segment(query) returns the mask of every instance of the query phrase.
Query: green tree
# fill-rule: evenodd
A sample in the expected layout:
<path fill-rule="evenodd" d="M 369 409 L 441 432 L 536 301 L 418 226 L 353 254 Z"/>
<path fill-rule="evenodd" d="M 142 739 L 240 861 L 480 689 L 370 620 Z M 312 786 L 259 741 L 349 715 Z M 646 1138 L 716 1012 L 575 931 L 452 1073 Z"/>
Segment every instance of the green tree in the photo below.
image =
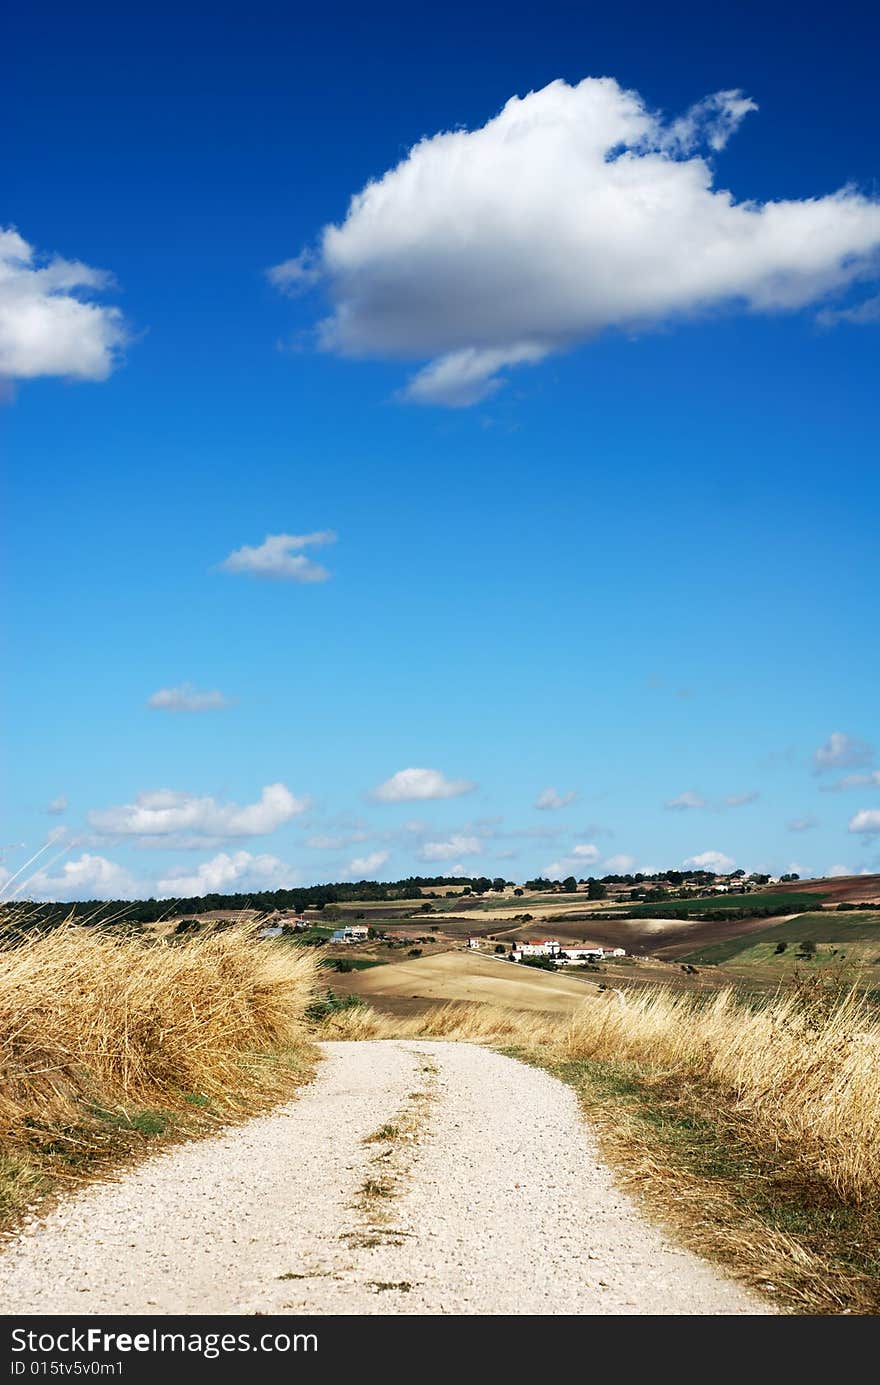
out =
<path fill-rule="evenodd" d="M 575 877 L 570 875 L 563 882 L 563 891 L 569 893 L 577 893 L 577 881 Z"/>
<path fill-rule="evenodd" d="M 587 895 L 590 900 L 601 900 L 607 898 L 607 888 L 602 882 L 591 878 L 588 882 L 588 886 Z"/>

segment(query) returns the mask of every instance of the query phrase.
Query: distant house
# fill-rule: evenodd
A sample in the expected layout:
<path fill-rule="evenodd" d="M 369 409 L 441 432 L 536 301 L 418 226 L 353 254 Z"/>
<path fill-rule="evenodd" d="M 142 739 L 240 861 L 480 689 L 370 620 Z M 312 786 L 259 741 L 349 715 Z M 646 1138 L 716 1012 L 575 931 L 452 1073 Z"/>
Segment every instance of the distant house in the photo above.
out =
<path fill-rule="evenodd" d="M 558 956 L 560 949 L 560 945 L 558 941 L 550 939 L 525 941 L 516 944 L 516 951 L 522 956 Z"/>
<path fill-rule="evenodd" d="M 331 938 L 332 942 L 354 943 L 366 941 L 369 935 L 369 930 L 367 925 L 348 925 L 334 931 Z"/>
<path fill-rule="evenodd" d="M 473 949 L 478 949 L 480 945 L 480 939 L 478 938 L 472 937 L 468 939 L 468 948 Z"/>
<path fill-rule="evenodd" d="M 559 960 L 564 963 L 580 964 L 601 962 L 604 958 L 605 954 L 602 948 L 571 947 L 567 946 L 561 954 Z"/>

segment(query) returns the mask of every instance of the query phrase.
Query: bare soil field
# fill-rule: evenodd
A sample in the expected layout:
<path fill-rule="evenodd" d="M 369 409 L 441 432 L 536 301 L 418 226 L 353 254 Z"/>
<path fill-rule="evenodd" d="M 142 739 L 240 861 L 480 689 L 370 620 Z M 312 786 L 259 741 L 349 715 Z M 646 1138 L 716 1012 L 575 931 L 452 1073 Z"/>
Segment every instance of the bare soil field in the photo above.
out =
<path fill-rule="evenodd" d="M 835 904 L 841 902 L 880 902 L 880 874 L 806 880 L 784 884 L 777 887 L 778 892 L 790 892 L 794 895 L 805 892 L 821 893 L 827 895 L 826 904 Z"/>

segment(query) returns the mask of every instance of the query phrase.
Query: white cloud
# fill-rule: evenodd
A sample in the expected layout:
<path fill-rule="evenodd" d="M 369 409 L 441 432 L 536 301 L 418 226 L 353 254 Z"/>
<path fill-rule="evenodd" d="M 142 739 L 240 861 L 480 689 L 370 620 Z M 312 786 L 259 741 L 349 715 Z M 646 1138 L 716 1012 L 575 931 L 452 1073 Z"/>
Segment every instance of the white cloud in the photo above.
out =
<path fill-rule="evenodd" d="M 269 855 L 256 855 L 243 850 L 230 854 L 223 852 L 202 863 L 194 871 L 186 867 L 173 870 L 157 884 L 158 897 L 188 897 L 216 893 L 245 893 L 251 890 L 257 891 L 289 888 L 298 883 L 298 874 L 294 869 L 276 857 Z"/>
<path fill-rule="evenodd" d="M 787 830 L 794 832 L 801 832 L 814 829 L 818 826 L 818 822 L 816 818 L 811 816 L 807 816 L 790 820 L 786 824 Z"/>
<path fill-rule="evenodd" d="M 439 770 L 424 768 L 406 768 L 395 773 L 371 792 L 371 797 L 382 802 L 396 802 L 453 798 L 470 792 L 477 787 L 472 781 L 461 779 L 448 780 Z"/>
<path fill-rule="evenodd" d="M 819 774 L 836 769 L 860 767 L 871 763 L 873 759 L 873 747 L 866 742 L 849 736 L 839 731 L 833 731 L 826 743 L 816 749 L 813 755 L 814 773 Z"/>
<path fill-rule="evenodd" d="M 855 874 L 850 868 L 842 864 L 835 864 L 830 867 L 827 872 L 826 878 L 843 878 Z"/>
<path fill-rule="evenodd" d="M 57 816 L 61 815 L 67 810 L 68 802 L 66 795 L 60 794 L 49 802 L 45 811 L 50 815 Z"/>
<path fill-rule="evenodd" d="M 677 797 L 667 801 L 664 806 L 668 809 L 681 811 L 695 809 L 702 809 L 708 806 L 705 799 L 695 791 L 685 791 Z"/>
<path fill-rule="evenodd" d="M 880 833 L 880 809 L 863 809 L 856 813 L 849 822 L 848 829 L 851 833 L 859 833 L 869 835 Z"/>
<path fill-rule="evenodd" d="M 875 295 L 858 304 L 841 309 L 828 308 L 817 314 L 817 320 L 822 327 L 831 327 L 844 323 L 852 325 L 868 325 L 880 322 L 880 295 Z"/>
<path fill-rule="evenodd" d="M 569 853 L 564 857 L 547 865 L 544 871 L 545 876 L 552 879 L 556 879 L 572 874 L 585 867 L 594 864 L 599 858 L 600 852 L 597 846 L 592 843 L 575 844 Z"/>
<path fill-rule="evenodd" d="M 91 899 L 125 899 L 137 897 L 142 889 L 128 872 L 105 857 L 84 853 L 79 859 L 65 862 L 60 871 L 53 875 L 50 869 L 36 872 L 28 881 L 22 892 L 27 898 L 46 900 L 69 901 Z"/>
<path fill-rule="evenodd" d="M 840 779 L 829 783 L 820 784 L 819 789 L 823 792 L 839 792 L 858 787 L 880 787 L 880 770 L 871 770 L 864 772 L 859 772 L 844 776 Z"/>
<path fill-rule="evenodd" d="M 175 712 L 197 712 L 227 708 L 230 704 L 224 694 L 217 690 L 199 691 L 191 683 L 185 682 L 176 687 L 159 689 L 149 697 L 148 704 L 150 708 Z"/>
<path fill-rule="evenodd" d="M 685 859 L 683 863 L 685 867 L 708 870 L 720 873 L 727 871 L 735 865 L 735 860 L 724 853 L 719 851 L 709 850 Z"/>
<path fill-rule="evenodd" d="M 709 96 L 669 123 L 611 78 L 588 78 L 573 87 L 561 80 L 509 102 L 480 129 L 447 131 L 419 141 L 398 164 L 354 195 L 342 224 L 325 226 L 316 247 L 269 272 L 283 290 L 311 285 L 320 274 L 334 307 L 318 329 L 322 347 L 352 357 L 426 361 L 404 393 L 417 402 L 467 406 L 494 392 L 503 368 L 537 361 L 608 329 L 639 330 L 725 305 L 763 313 L 802 308 L 868 275 L 880 238 L 880 203 L 848 186 L 828 196 L 770 202 L 736 201 L 729 190 L 714 187 L 714 166 L 695 150 L 720 151 L 754 103 L 733 89 Z"/>
<path fill-rule="evenodd" d="M 636 857 L 623 853 L 609 857 L 604 863 L 604 868 L 610 873 L 629 873 L 635 864 Z"/>
<path fill-rule="evenodd" d="M 727 795 L 724 801 L 725 807 L 736 807 L 749 805 L 757 801 L 761 795 L 756 791 L 750 791 L 744 793 Z"/>
<path fill-rule="evenodd" d="M 305 291 L 320 279 L 321 272 L 312 253 L 307 250 L 267 270 L 266 276 L 270 283 L 286 296 L 295 297 Z"/>
<path fill-rule="evenodd" d="M 377 851 L 364 856 L 355 858 L 349 862 L 344 873 L 345 877 L 355 880 L 368 879 L 388 861 L 390 854 L 386 851 Z"/>
<path fill-rule="evenodd" d="M 242 806 L 232 803 L 220 804 L 211 796 L 202 797 L 166 789 L 139 794 L 134 803 L 89 812 L 88 821 L 97 831 L 110 835 L 162 840 L 164 845 L 192 845 L 193 841 L 264 835 L 272 832 L 308 807 L 308 799 L 297 799 L 282 782 L 264 787 L 257 802 Z"/>
<path fill-rule="evenodd" d="M 561 794 L 552 786 L 544 789 L 538 796 L 533 807 L 540 810 L 557 810 L 563 808 L 575 800 L 577 796 L 575 791 L 568 791 Z"/>
<path fill-rule="evenodd" d="M 265 579 L 293 581 L 303 583 L 315 583 L 327 580 L 331 574 L 326 569 L 306 556 L 301 549 L 323 546 L 337 540 L 334 531 L 320 531 L 304 535 L 277 534 L 267 536 L 263 543 L 257 546 L 245 546 L 233 552 L 219 565 L 221 570 L 231 573 L 242 573 Z"/>
<path fill-rule="evenodd" d="M 119 309 L 91 301 L 92 295 L 111 286 L 112 276 L 81 263 L 57 257 L 41 257 L 13 228 L 0 229 L 0 379 L 23 380 L 47 375 L 97 381 L 107 378 L 128 338 Z"/>
<path fill-rule="evenodd" d="M 421 861 L 446 861 L 459 856 L 475 855 L 481 853 L 484 845 L 479 837 L 454 834 L 449 839 L 424 842 L 418 854 Z"/>

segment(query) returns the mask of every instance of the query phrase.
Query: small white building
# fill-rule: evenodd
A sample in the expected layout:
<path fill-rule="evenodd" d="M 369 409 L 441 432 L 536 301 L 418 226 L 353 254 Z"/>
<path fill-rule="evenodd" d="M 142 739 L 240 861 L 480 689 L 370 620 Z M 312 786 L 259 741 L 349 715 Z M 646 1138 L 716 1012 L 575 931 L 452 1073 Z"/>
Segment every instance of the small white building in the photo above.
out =
<path fill-rule="evenodd" d="M 481 939 L 474 937 L 470 937 L 467 944 L 469 949 L 478 949 L 480 946 Z"/>
<path fill-rule="evenodd" d="M 331 940 L 335 942 L 354 943 L 366 941 L 369 935 L 369 930 L 367 925 L 348 925 L 333 932 Z"/>
<path fill-rule="evenodd" d="M 560 956 L 560 962 L 576 965 L 580 964 L 601 962 L 606 954 L 602 948 L 565 947 Z"/>
<path fill-rule="evenodd" d="M 515 944 L 516 951 L 523 956 L 557 956 L 560 951 L 560 945 L 558 941 L 550 939 L 519 942 Z"/>

